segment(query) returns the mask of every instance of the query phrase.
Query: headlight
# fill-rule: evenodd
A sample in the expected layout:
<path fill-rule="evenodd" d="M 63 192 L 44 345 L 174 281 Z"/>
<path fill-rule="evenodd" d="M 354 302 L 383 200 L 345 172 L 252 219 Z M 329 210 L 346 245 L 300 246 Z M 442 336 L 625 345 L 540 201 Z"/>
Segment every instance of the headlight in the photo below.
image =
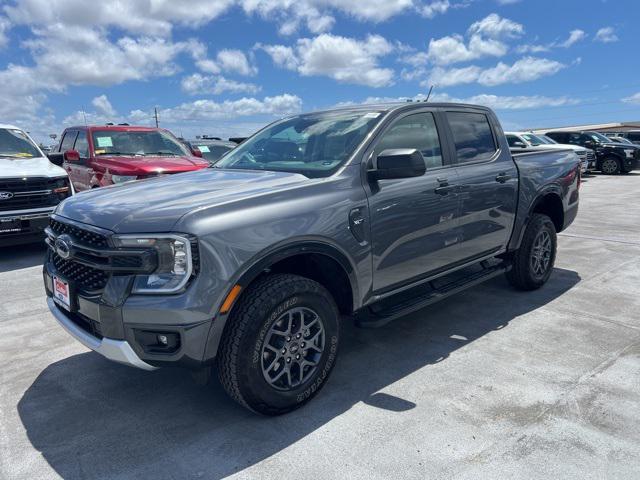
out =
<path fill-rule="evenodd" d="M 115 184 L 122 183 L 135 180 L 137 179 L 137 176 L 133 175 L 113 175 L 112 173 L 111 177 L 113 181 Z"/>
<path fill-rule="evenodd" d="M 631 149 L 627 149 L 629 150 L 624 150 L 627 157 L 628 158 L 633 158 L 635 150 Z"/>
<path fill-rule="evenodd" d="M 176 293 L 185 287 L 193 271 L 193 260 L 190 239 L 177 235 L 121 235 L 112 237 L 117 247 L 127 248 L 148 249 L 153 248 L 157 251 L 158 265 L 153 273 L 146 275 L 137 275 L 134 282 L 133 293 L 142 293 L 163 294 Z"/>

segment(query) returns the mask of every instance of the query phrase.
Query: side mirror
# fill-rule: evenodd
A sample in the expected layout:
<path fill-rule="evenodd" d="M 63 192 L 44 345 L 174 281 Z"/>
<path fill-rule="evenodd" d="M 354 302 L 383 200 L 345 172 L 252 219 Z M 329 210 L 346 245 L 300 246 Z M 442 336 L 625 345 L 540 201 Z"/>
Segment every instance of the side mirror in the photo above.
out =
<path fill-rule="evenodd" d="M 63 166 L 64 159 L 63 158 L 63 154 L 61 153 L 50 153 L 46 156 L 52 164 L 59 166 Z"/>
<path fill-rule="evenodd" d="M 519 148 L 527 148 L 527 145 L 524 143 L 518 141 L 513 143 L 513 146 Z"/>
<path fill-rule="evenodd" d="M 202 153 L 199 149 L 195 148 L 193 148 L 192 147 L 191 152 L 194 157 L 203 158 L 203 154 Z"/>
<path fill-rule="evenodd" d="M 595 144 L 593 141 L 589 140 L 584 143 L 584 146 L 588 148 L 594 148 Z"/>
<path fill-rule="evenodd" d="M 373 168 L 367 172 L 371 178 L 375 180 L 408 178 L 422 176 L 426 171 L 425 161 L 421 153 L 415 149 L 387 149 L 378 154 L 373 161 Z"/>
<path fill-rule="evenodd" d="M 81 159 L 80 158 L 79 152 L 78 152 L 74 150 L 68 150 L 64 152 L 63 157 L 65 161 L 70 162 L 77 162 Z"/>

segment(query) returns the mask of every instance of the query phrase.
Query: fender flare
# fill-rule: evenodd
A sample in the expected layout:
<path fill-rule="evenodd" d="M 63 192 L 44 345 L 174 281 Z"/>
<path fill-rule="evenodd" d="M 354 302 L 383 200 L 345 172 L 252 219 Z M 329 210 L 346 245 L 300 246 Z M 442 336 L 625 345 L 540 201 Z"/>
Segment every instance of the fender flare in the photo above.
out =
<path fill-rule="evenodd" d="M 551 184 L 546 186 L 538 192 L 529 207 L 525 218 L 521 226 L 517 236 L 517 240 L 516 244 L 512 246 L 511 251 L 516 250 L 520 247 L 526 228 L 530 222 L 535 209 L 546 196 L 550 194 L 555 194 L 563 205 L 565 204 L 562 200 L 562 191 L 559 185 L 555 184 Z"/>
<path fill-rule="evenodd" d="M 241 293 L 263 272 L 276 263 L 290 257 L 301 254 L 317 254 L 324 255 L 336 261 L 345 271 L 351 287 L 354 310 L 359 298 L 357 278 L 354 264 L 344 250 L 337 245 L 324 239 L 304 238 L 306 239 L 293 239 L 284 244 L 278 244 L 262 252 L 246 263 L 246 267 L 242 268 L 229 282 L 227 289 L 219 304 L 215 306 L 215 315 L 208 336 L 203 359 L 203 363 L 211 363 L 215 358 L 229 315 L 233 308 L 234 302 L 227 314 L 219 313 L 220 307 L 235 285 L 240 285 L 242 289 Z"/>

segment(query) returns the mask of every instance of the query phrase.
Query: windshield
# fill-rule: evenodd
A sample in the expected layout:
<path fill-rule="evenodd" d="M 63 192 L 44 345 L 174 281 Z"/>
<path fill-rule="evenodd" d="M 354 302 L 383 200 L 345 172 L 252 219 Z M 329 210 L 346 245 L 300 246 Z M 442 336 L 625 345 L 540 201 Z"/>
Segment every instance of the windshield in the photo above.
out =
<path fill-rule="evenodd" d="M 302 174 L 312 178 L 329 176 L 337 170 L 349 157 L 383 115 L 381 111 L 339 111 L 304 115 L 284 120 L 271 125 L 244 142 L 228 154 L 216 164 L 216 168 L 282 171 Z"/>
<path fill-rule="evenodd" d="M 191 143 L 194 148 L 199 150 L 202 154 L 203 158 L 211 162 L 214 162 L 220 159 L 226 153 L 234 148 L 234 146 L 219 144 L 214 144 L 200 143 L 196 141 Z"/>
<path fill-rule="evenodd" d="M 545 144 L 546 142 L 536 135 L 532 134 L 522 134 L 522 138 L 523 137 L 534 146 L 539 146 L 537 145 Z"/>
<path fill-rule="evenodd" d="M 37 148 L 23 131 L 15 129 L 0 129 L 0 157 L 19 158 L 27 158 L 40 157 L 41 155 Z"/>
<path fill-rule="evenodd" d="M 551 138 L 545 135 L 537 135 L 537 136 L 543 143 L 548 144 L 557 144 L 557 142 Z"/>
<path fill-rule="evenodd" d="M 595 132 L 590 132 L 586 134 L 597 143 L 613 143 L 609 138 L 599 133 Z"/>
<path fill-rule="evenodd" d="M 128 131 L 106 130 L 94 130 L 92 133 L 95 155 L 127 155 L 150 156 L 184 156 L 188 154 L 185 148 L 175 139 L 170 135 L 162 131 Z"/>

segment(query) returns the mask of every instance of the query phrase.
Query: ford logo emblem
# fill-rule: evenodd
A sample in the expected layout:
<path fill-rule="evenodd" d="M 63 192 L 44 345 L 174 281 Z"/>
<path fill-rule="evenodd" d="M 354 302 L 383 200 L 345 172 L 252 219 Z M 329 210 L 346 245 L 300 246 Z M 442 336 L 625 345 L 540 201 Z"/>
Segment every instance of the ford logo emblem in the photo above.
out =
<path fill-rule="evenodd" d="M 12 192 L 2 191 L 0 193 L 0 200 L 8 200 L 14 197 L 14 195 Z"/>
<path fill-rule="evenodd" d="M 70 237 L 67 235 L 62 235 L 55 240 L 54 248 L 58 256 L 65 260 L 69 259 L 72 255 L 72 245 Z"/>

